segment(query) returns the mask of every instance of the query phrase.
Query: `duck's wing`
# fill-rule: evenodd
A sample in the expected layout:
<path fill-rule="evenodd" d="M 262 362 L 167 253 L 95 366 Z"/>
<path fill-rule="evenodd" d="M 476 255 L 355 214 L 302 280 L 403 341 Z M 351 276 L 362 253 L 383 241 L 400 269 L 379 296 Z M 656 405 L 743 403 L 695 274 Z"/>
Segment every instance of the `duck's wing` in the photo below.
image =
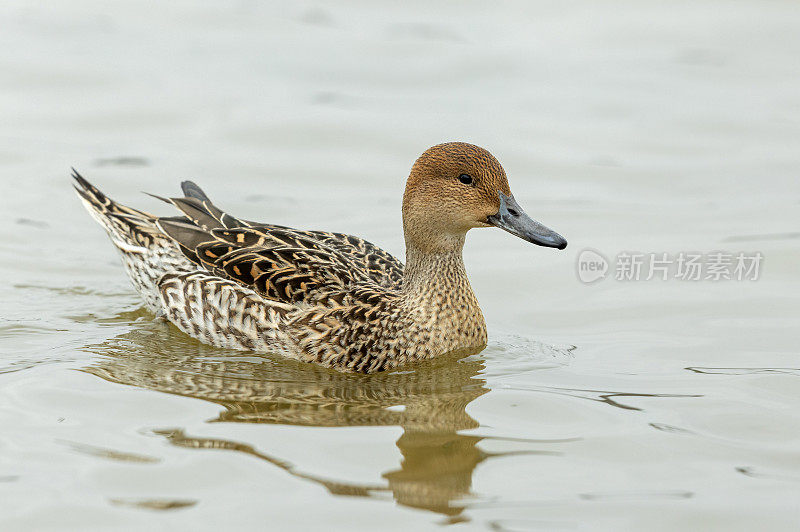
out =
<path fill-rule="evenodd" d="M 363 266 L 374 281 L 385 288 L 399 289 L 402 284 L 404 266 L 402 262 L 392 255 L 370 242 L 355 236 L 342 233 L 337 233 L 317 231 L 306 231 L 307 236 L 319 239 L 322 243 L 336 249 L 342 253 L 351 257 L 356 262 Z"/>
<path fill-rule="evenodd" d="M 185 256 L 200 268 L 251 289 L 269 300 L 292 304 L 313 304 L 326 303 L 329 298 L 340 299 L 349 287 L 366 285 L 394 289 L 399 285 L 398 268 L 401 275 L 402 267 L 393 257 L 360 239 L 332 233 L 300 231 L 282 226 L 252 223 L 235 218 L 215 207 L 195 184 L 189 182 L 182 184 L 187 197 L 166 200 L 180 209 L 185 216 L 157 219 L 158 227 L 177 244 Z M 385 273 L 388 264 L 394 276 Z M 344 240 L 347 246 L 339 245 Z"/>
<path fill-rule="evenodd" d="M 387 289 L 399 289 L 402 283 L 404 265 L 401 261 L 372 243 L 356 236 L 341 233 L 318 231 L 305 231 L 284 226 L 244 220 L 234 217 L 215 206 L 199 186 L 189 180 L 181 183 L 185 198 L 158 198 L 173 204 L 184 213 L 184 217 L 166 219 L 185 223 L 207 233 L 218 230 L 221 238 L 235 244 L 255 241 L 241 234 L 253 234 L 266 239 L 258 245 L 272 245 L 271 239 L 278 245 L 282 243 L 290 247 L 331 250 L 346 258 L 347 267 L 354 267 L 363 272 L 374 282 Z M 240 230 L 226 235 L 224 230 Z M 183 247 L 180 240 L 176 239 L 177 243 Z M 244 239 L 240 242 L 230 239 Z"/>

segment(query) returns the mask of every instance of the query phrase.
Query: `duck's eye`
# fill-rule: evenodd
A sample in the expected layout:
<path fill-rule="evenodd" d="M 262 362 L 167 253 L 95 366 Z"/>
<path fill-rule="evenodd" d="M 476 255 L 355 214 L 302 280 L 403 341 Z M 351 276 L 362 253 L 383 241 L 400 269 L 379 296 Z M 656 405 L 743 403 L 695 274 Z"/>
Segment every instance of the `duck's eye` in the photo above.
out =
<path fill-rule="evenodd" d="M 471 185 L 473 183 L 473 179 L 470 175 L 466 174 L 461 174 L 458 178 L 460 182 L 467 185 Z"/>

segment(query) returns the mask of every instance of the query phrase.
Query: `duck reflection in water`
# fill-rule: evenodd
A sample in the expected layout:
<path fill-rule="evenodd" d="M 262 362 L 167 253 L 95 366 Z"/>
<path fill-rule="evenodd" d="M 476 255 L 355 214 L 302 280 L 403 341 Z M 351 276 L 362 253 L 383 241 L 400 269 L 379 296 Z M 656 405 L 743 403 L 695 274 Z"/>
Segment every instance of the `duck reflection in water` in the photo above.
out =
<path fill-rule="evenodd" d="M 348 426 L 401 426 L 405 433 L 395 442 L 403 457 L 399 468 L 382 474 L 383 483 L 364 485 L 333 481 L 297 470 L 293 465 L 241 442 L 193 437 L 178 429 L 157 430 L 171 443 L 180 447 L 239 451 L 263 459 L 292 475 L 323 485 L 331 494 L 384 498 L 387 492 L 401 505 L 428 510 L 449 516 L 451 523 L 463 519 L 464 505 L 457 502 L 471 494 L 472 474 L 478 464 L 491 457 L 518 453 L 487 453 L 477 446 L 482 437 L 459 434 L 463 430 L 476 428 L 480 424 L 466 413 L 466 405 L 489 390 L 479 375 L 484 368 L 483 359 L 473 353 L 454 353 L 408 371 L 391 372 L 366 376 L 342 373 L 276 356 L 247 357 L 204 345 L 166 325 L 142 321 L 131 331 L 98 344 L 87 346 L 85 350 L 101 356 L 83 370 L 108 381 L 213 402 L 225 408 L 213 422 L 263 423 L 319 427 Z M 123 313 L 112 320 L 116 323 L 131 322 L 145 312 Z M 520 451 L 526 454 L 551 454 L 547 451 Z"/>

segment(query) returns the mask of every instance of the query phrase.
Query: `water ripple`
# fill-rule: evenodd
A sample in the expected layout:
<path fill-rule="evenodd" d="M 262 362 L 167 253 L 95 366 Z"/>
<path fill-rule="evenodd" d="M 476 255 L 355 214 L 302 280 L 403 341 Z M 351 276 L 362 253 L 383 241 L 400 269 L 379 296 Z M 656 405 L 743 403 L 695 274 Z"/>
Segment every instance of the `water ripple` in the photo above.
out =
<path fill-rule="evenodd" d="M 700 374 L 731 375 L 744 375 L 767 374 L 777 374 L 800 375 L 800 368 L 763 367 L 687 367 L 683 369 Z"/>
<path fill-rule="evenodd" d="M 581 389 L 563 388 L 546 386 L 528 385 L 502 385 L 501 389 L 520 391 L 524 391 L 555 394 L 589 400 L 604 403 L 617 408 L 628 410 L 643 411 L 642 408 L 623 403 L 617 398 L 626 397 L 667 398 L 694 398 L 703 397 L 703 394 L 679 394 L 657 393 L 644 393 L 601 390 Z"/>

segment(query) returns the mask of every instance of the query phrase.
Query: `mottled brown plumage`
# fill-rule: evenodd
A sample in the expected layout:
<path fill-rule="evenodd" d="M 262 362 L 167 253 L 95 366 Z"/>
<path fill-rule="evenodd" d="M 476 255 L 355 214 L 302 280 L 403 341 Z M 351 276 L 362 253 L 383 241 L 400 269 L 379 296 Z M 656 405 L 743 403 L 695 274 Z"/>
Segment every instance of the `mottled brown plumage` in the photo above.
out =
<path fill-rule="evenodd" d="M 467 143 L 449 143 L 431 147 L 416 161 L 409 176 L 403 200 L 403 222 L 407 265 L 365 240 L 346 234 L 301 230 L 237 219 L 215 206 L 195 183 L 183 182 L 184 198 L 162 199 L 180 209 L 181 217 L 160 218 L 113 202 L 76 173 L 77 189 L 90 212 L 106 229 L 122 255 L 130 277 L 152 311 L 161 314 L 186 333 L 211 344 L 231 348 L 277 352 L 290 357 L 346 371 L 370 373 L 413 361 L 428 359 L 453 350 L 481 348 L 487 341 L 485 322 L 465 272 L 461 252 L 468 229 L 496 225 L 533 242 L 554 247 L 566 246 L 562 238 L 527 218 L 512 197 L 503 168 L 488 151 Z"/>

